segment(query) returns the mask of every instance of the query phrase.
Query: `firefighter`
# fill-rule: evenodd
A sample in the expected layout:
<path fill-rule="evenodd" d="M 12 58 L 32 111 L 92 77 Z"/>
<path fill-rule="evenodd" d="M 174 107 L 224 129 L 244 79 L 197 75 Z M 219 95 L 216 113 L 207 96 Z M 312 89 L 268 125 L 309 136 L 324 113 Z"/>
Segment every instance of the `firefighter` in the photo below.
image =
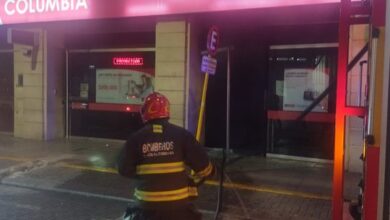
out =
<path fill-rule="evenodd" d="M 118 172 L 123 176 L 135 179 L 137 183 L 134 194 L 137 204 L 135 207 L 130 208 L 126 211 L 128 219 L 142 219 L 153 220 L 157 219 L 166 220 L 197 220 L 203 218 L 191 202 L 197 195 L 197 186 L 201 183 L 214 172 L 214 168 L 205 151 L 198 141 L 196 141 L 193 135 L 186 130 L 182 128 L 169 123 L 168 120 L 170 115 L 168 98 L 159 93 L 155 92 L 146 97 L 144 104 L 141 110 L 141 115 L 145 124 L 143 128 L 131 135 L 128 139 L 119 157 L 118 168 Z"/>

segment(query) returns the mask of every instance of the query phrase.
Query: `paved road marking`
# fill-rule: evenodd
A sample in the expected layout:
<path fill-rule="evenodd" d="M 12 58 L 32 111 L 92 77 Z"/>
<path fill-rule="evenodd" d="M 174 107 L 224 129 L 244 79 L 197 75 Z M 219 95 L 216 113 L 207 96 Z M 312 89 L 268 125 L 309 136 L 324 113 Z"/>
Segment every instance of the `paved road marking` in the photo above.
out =
<path fill-rule="evenodd" d="M 285 190 L 269 188 L 265 187 L 252 186 L 238 183 L 228 183 L 224 182 L 224 187 L 229 188 L 233 188 L 237 189 L 253 191 L 258 192 L 263 192 L 277 194 L 292 196 L 310 199 L 326 200 L 330 200 L 333 199 L 329 196 L 319 195 L 317 194 L 301 192 Z M 63 167 L 84 170 L 93 171 L 106 173 L 117 174 L 117 170 L 110 168 L 106 168 L 92 167 L 79 165 L 67 164 L 62 164 L 61 166 Z M 206 180 L 204 184 L 215 186 L 219 186 L 219 181 L 210 180 Z"/>
<path fill-rule="evenodd" d="M 118 173 L 115 169 L 111 168 L 92 167 L 88 166 L 76 165 L 72 164 L 62 163 L 60 166 L 62 167 L 76 169 L 82 170 L 93 171 L 105 173 L 118 174 Z"/>
<path fill-rule="evenodd" d="M 257 192 L 263 192 L 291 196 L 304 198 L 308 199 L 327 200 L 331 200 L 333 197 L 328 196 L 311 193 L 300 192 L 287 190 L 269 188 L 265 187 L 253 186 L 248 185 L 239 183 L 228 183 L 224 182 L 224 187 L 228 188 L 232 188 Z M 100 172 L 104 173 L 117 174 L 116 169 L 110 168 L 95 167 L 63 163 L 59 166 L 67 168 L 83 170 L 91 171 Z M 29 160 L 25 158 L 5 157 L 1 157 L 0 155 L 0 160 L 22 161 L 24 162 Z M 208 180 L 204 183 L 212 186 L 219 186 L 219 181 Z"/>
<path fill-rule="evenodd" d="M 64 193 L 74 195 L 90 197 L 109 200 L 116 201 L 118 201 L 128 203 L 135 203 L 135 200 L 127 198 L 106 195 L 100 194 L 74 190 L 57 188 L 47 187 L 36 185 L 30 185 L 25 183 L 5 182 L 1 182 L 2 186 L 3 185 L 14 187 L 18 187 L 33 190 L 45 191 L 49 192 Z M 10 203 L 7 201 L 7 205 L 12 205 L 17 207 L 20 208 L 30 209 L 36 211 L 40 211 L 40 207 L 18 204 Z M 214 211 L 202 209 L 198 210 L 203 214 L 210 215 L 214 215 Z M 235 219 L 241 219 L 241 217 L 240 216 L 232 215 L 236 217 Z M 225 216 L 228 216 L 227 212 L 226 214 L 222 214 Z M 2 202 L 0 199 L 0 204 L 2 204 Z"/>
<path fill-rule="evenodd" d="M 325 200 L 329 200 L 333 199 L 329 196 L 326 196 L 310 193 L 301 192 L 277 189 L 270 188 L 264 187 L 253 186 L 237 183 L 226 183 L 226 181 L 223 185 L 227 188 L 233 188 L 247 190 L 258 192 L 264 192 L 276 194 L 286 195 L 304 198 L 311 199 Z M 209 185 L 219 186 L 219 181 L 207 180 L 205 183 Z"/>
<path fill-rule="evenodd" d="M 37 185 L 33 185 L 25 183 L 2 181 L 1 184 L 7 186 L 18 187 L 33 190 L 48 191 L 52 192 L 65 193 L 75 195 L 90 197 L 98 198 L 117 201 L 132 203 L 136 201 L 135 200 L 121 197 L 106 195 L 87 192 L 60 188 L 50 187 Z"/>
<path fill-rule="evenodd" d="M 12 157 L 8 157 L 0 156 L 0 160 L 6 160 L 10 161 L 25 162 L 33 160 L 28 158 Z"/>

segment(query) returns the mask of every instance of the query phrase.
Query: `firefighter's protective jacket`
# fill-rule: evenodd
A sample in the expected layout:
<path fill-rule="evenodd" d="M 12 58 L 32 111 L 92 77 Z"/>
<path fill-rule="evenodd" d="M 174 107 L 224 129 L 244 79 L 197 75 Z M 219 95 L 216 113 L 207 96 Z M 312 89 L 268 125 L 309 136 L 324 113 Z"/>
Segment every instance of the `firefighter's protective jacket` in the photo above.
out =
<path fill-rule="evenodd" d="M 197 196 L 197 188 L 194 186 L 193 181 L 197 182 L 212 174 L 213 168 L 206 153 L 195 139 L 192 134 L 184 129 L 169 123 L 166 119 L 150 121 L 140 130 L 129 137 L 121 153 L 118 165 L 118 170 L 121 175 L 132 178 L 137 179 L 137 186 L 134 193 L 135 198 L 139 201 L 141 207 L 157 209 L 161 208 L 176 207 L 187 204 L 192 197 Z M 192 180 L 188 174 L 188 168 L 192 169 Z"/>

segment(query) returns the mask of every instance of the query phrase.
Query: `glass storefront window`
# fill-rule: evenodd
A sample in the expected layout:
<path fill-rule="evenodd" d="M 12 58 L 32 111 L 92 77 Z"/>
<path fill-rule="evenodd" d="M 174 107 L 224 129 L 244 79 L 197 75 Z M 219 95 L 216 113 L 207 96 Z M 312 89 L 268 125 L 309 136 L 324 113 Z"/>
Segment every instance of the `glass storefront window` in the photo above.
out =
<path fill-rule="evenodd" d="M 134 52 L 120 52 L 99 50 L 99 52 L 81 51 L 70 51 L 68 58 L 68 71 L 69 121 L 70 135 L 75 136 L 80 136 L 104 138 L 124 139 L 132 132 L 138 129 L 142 124 L 141 118 L 139 112 L 140 106 L 144 103 L 144 98 L 154 90 L 154 77 L 155 55 L 154 51 Z"/>
<path fill-rule="evenodd" d="M 323 159 L 333 159 L 334 116 L 335 106 L 335 82 L 337 67 L 337 46 L 305 45 L 295 45 L 293 46 L 271 46 L 269 53 L 268 106 L 268 153 L 296 156 L 311 157 Z"/>

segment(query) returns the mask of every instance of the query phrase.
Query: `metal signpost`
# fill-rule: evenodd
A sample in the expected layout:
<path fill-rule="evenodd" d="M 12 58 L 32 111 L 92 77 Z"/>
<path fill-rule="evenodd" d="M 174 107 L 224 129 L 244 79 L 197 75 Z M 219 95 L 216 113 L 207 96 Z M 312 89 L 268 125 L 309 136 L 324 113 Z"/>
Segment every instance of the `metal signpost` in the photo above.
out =
<path fill-rule="evenodd" d="M 205 77 L 203 86 L 201 102 L 197 128 L 196 135 L 196 140 L 200 140 L 204 114 L 207 90 L 208 81 L 209 77 L 209 74 L 215 74 L 217 63 L 216 59 L 212 57 L 216 55 L 219 42 L 219 34 L 218 30 L 216 26 L 212 26 L 209 31 L 207 40 L 207 44 L 208 56 L 203 56 L 202 60 L 201 69 L 205 73 Z"/>
<path fill-rule="evenodd" d="M 217 61 L 214 57 L 216 56 L 217 52 L 222 50 L 218 50 L 219 38 L 219 34 L 217 26 L 212 26 L 209 31 L 207 41 L 207 55 L 203 55 L 202 60 L 201 67 L 201 71 L 206 73 L 204 82 L 203 86 L 201 106 L 199 117 L 197 130 L 196 137 L 197 140 L 200 140 L 201 132 L 203 121 L 205 105 L 207 89 L 208 79 L 210 74 L 214 75 L 216 71 Z M 225 175 L 224 168 L 225 170 L 225 163 L 227 159 L 226 152 L 230 150 L 230 48 L 224 49 L 227 53 L 227 91 L 226 120 L 226 146 L 222 150 L 222 158 L 220 172 L 220 181 L 219 185 L 217 207 L 214 219 L 218 219 L 219 214 L 222 209 L 223 193 L 223 186 Z"/>

